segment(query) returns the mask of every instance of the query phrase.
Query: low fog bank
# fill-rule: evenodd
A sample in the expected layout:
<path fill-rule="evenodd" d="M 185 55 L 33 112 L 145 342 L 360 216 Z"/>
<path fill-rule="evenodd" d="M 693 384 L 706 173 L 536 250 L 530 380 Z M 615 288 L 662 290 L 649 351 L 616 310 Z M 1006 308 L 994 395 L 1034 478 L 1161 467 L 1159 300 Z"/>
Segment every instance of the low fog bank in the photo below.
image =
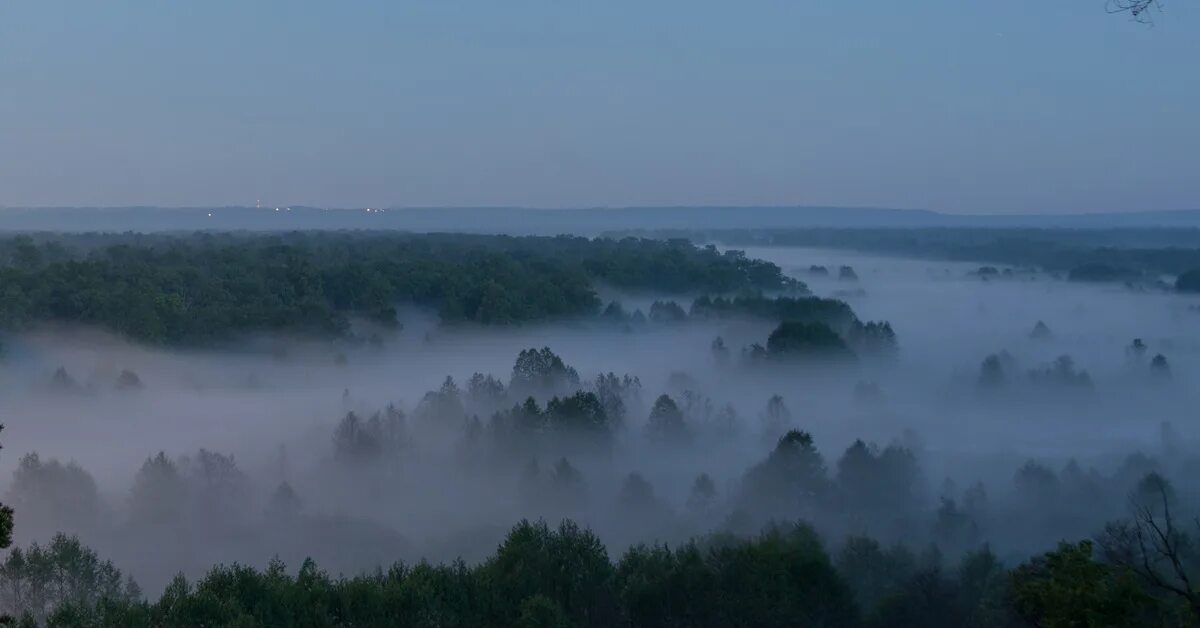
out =
<path fill-rule="evenodd" d="M 949 555 L 987 542 L 1009 559 L 1094 533 L 1124 512 L 1129 494 L 1151 470 L 1172 478 L 1185 505 L 1198 496 L 1183 480 L 1200 468 L 1195 420 L 1200 362 L 1200 300 L 1057 281 L 1029 271 L 981 277 L 979 265 L 905 260 L 831 251 L 762 247 L 746 254 L 775 262 L 818 294 L 846 300 L 861 320 L 888 320 L 899 339 L 895 355 L 845 360 L 762 361 L 753 357 L 752 345 L 765 343 L 776 322 L 745 320 L 533 326 L 512 329 L 444 328 L 418 311 L 403 314 L 403 330 L 360 344 L 253 339 L 238 351 L 174 351 L 140 347 L 92 330 L 50 330 L 7 338 L 0 392 L 6 450 L 0 468 L 17 515 L 16 541 L 44 540 L 58 530 L 72 532 L 154 592 L 179 570 L 194 576 L 220 561 L 262 565 L 276 554 L 292 565 L 309 555 L 333 572 L 355 573 L 400 559 L 481 559 L 520 517 L 574 518 L 595 528 L 613 552 L 637 542 L 675 541 L 714 530 L 753 531 L 772 518 L 808 518 L 833 544 L 853 533 L 921 545 L 936 541 Z M 623 297 L 630 310 L 654 297 Z"/>

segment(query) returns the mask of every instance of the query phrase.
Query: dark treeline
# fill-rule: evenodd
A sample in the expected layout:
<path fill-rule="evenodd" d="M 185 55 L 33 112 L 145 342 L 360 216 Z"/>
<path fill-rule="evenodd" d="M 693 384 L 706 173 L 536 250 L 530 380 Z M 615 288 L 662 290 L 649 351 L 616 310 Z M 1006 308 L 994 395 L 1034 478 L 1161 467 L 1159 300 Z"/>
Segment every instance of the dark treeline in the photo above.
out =
<path fill-rule="evenodd" d="M 854 313 L 846 303 L 835 299 L 808 297 L 791 298 L 786 296 L 772 299 L 754 295 L 740 295 L 732 298 L 701 296 L 693 302 L 690 309 L 691 316 L 707 319 L 717 319 L 738 316 L 754 316 L 773 321 L 790 321 L 812 323 L 824 323 L 836 329 L 844 329 L 856 320 Z"/>
<path fill-rule="evenodd" d="M 25 553 L 17 549 L 0 571 L 9 601 L 22 610 L 18 625 L 83 626 L 523 626 L 536 627 L 597 626 L 855 626 L 963 625 L 965 619 L 980 619 L 975 625 L 1016 626 L 1006 594 L 1010 591 L 1008 573 L 987 549 L 963 559 L 962 564 L 944 572 L 937 556 L 916 557 L 898 549 L 886 550 L 866 537 L 849 542 L 837 558 L 829 556 L 813 529 L 802 524 L 776 525 L 749 539 L 720 534 L 672 546 L 635 546 L 613 561 L 598 537 L 567 520 L 557 527 L 524 521 L 515 526 L 492 556 L 479 564 L 395 564 L 388 569 L 351 578 L 330 576 L 308 560 L 293 574 L 278 560 L 262 571 L 242 565 L 217 566 L 195 584 L 177 577 L 155 603 L 142 601 L 133 583 L 120 587 L 120 574 L 105 564 L 96 578 L 93 555 L 83 550 L 89 560 L 74 561 L 63 552 L 81 553 L 77 542 L 58 536 L 48 552 L 35 546 Z M 73 583 L 57 588 L 33 563 L 61 570 Z"/>
<path fill-rule="evenodd" d="M 191 344 L 252 331 L 344 333 L 352 316 L 395 326 L 397 305 L 411 304 L 436 310 L 442 321 L 508 324 L 595 315 L 600 308 L 596 287 L 663 293 L 728 293 L 742 291 L 802 290 L 804 286 L 784 276 L 775 264 L 749 259 L 739 253 L 695 247 L 685 241 L 610 240 L 569 237 L 526 237 L 384 233 L 292 233 L 285 234 L 93 235 L 19 236 L 0 240 L 0 323 L 9 329 L 47 322 L 78 323 L 101 326 L 141 341 Z"/>
<path fill-rule="evenodd" d="M 1190 626 L 1200 619 L 1199 595 L 1177 561 L 1196 559 L 1187 549 L 1188 537 L 1151 505 L 1140 519 L 1110 526 L 1101 542 L 1062 543 L 1058 549 L 1009 568 L 985 545 L 950 563 L 932 546 L 919 554 L 902 545 L 887 547 L 868 537 L 849 537 L 832 556 L 816 532 L 805 523 L 771 524 L 759 534 L 741 537 L 723 532 L 672 546 L 660 544 L 634 546 L 614 561 L 597 535 L 566 520 L 554 529 L 542 521 L 517 523 L 493 554 L 478 565 L 402 563 L 354 577 L 332 576 L 307 559 L 294 574 L 276 559 L 263 570 L 239 564 L 216 566 L 194 584 L 176 576 L 157 600 L 144 600 L 137 584 L 75 539 L 58 535 L 47 548 L 14 549 L 0 569 L 0 597 L 22 627 L 47 626 L 463 626 L 567 627 L 572 626 L 799 626 L 858 627 Z"/>
<path fill-rule="evenodd" d="M 861 322 L 847 303 L 839 300 L 812 296 L 785 296 L 767 297 L 760 293 L 723 297 L 699 296 L 687 310 L 673 300 L 661 300 L 651 303 L 648 317 L 638 310 L 628 314 L 620 303 L 613 301 L 604 310 L 603 319 L 625 323 L 677 323 L 689 321 L 719 321 L 729 319 L 756 319 L 779 324 L 767 339 L 766 345 L 755 343 L 743 349 L 743 355 L 749 358 L 813 356 L 833 352 L 848 355 L 859 352 L 878 356 L 893 353 L 897 343 L 895 332 L 887 321 Z M 712 349 L 719 361 L 728 360 L 729 348 L 721 336 L 713 340 Z"/>
<path fill-rule="evenodd" d="M 604 319 L 617 322 L 636 323 L 652 322 L 673 323 L 690 320 L 699 321 L 710 321 L 737 318 L 754 318 L 772 322 L 789 321 L 824 324 L 835 330 L 845 331 L 858 320 L 850 306 L 841 300 L 809 296 L 781 296 L 769 297 L 759 292 L 745 292 L 731 297 L 703 295 L 694 299 L 689 308 L 685 308 L 674 300 L 656 300 L 649 307 L 648 314 L 638 310 L 629 313 L 619 301 L 611 301 L 601 314 Z"/>
<path fill-rule="evenodd" d="M 986 262 L 1038 268 L 1060 273 L 1078 281 L 1153 281 L 1161 274 L 1178 275 L 1200 270 L 1200 232 L 1194 229 L 1107 229 L 959 228 L 875 228 L 829 229 L 816 228 L 703 231 L 663 231 L 657 235 L 691 238 L 695 241 L 717 241 L 736 246 L 803 246 L 847 249 L 925 258 Z M 1200 291 L 1193 283 L 1183 283 L 1177 287 L 1181 290 Z"/>

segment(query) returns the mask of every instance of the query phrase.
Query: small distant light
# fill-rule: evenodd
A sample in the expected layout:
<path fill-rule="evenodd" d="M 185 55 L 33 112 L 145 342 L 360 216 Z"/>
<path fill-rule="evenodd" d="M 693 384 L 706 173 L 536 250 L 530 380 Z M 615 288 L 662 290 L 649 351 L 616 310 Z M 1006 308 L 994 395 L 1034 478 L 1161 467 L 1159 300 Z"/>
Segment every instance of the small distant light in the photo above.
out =
<path fill-rule="evenodd" d="M 366 210 L 368 213 L 372 211 L 372 209 L 371 208 L 367 208 Z"/>
<path fill-rule="evenodd" d="M 208 217 L 212 217 L 213 215 L 210 211 L 207 215 Z"/>
<path fill-rule="evenodd" d="M 277 206 L 274 210 L 275 212 L 279 212 L 280 210 L 279 206 L 278 208 Z"/>

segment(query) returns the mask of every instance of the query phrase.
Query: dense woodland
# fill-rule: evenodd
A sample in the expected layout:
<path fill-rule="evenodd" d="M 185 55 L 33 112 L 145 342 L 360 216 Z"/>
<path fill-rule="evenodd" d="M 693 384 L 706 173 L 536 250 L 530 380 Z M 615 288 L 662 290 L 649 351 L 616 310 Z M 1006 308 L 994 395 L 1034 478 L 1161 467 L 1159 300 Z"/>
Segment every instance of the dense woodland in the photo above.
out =
<path fill-rule="evenodd" d="M 784 277 L 777 266 L 730 252 L 695 247 L 685 241 L 609 240 L 572 237 L 530 237 L 298 232 L 278 235 L 200 234 L 187 236 L 111 235 L 18 236 L 0 240 L 0 323 L 10 330 L 48 322 L 94 324 L 144 342 L 199 343 L 255 331 L 345 334 L 352 316 L 395 326 L 397 306 L 412 305 L 433 309 L 447 323 L 513 324 L 591 316 L 600 312 L 597 287 L 665 294 L 732 293 L 743 291 L 803 291 L 803 285 Z"/>

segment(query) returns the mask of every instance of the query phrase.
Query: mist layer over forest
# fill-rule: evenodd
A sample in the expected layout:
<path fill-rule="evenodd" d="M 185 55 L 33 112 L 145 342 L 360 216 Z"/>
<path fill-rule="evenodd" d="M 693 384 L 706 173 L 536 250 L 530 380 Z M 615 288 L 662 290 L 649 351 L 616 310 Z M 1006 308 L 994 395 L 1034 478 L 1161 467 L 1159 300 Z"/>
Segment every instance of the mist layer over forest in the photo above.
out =
<path fill-rule="evenodd" d="M 237 332 L 219 345 L 137 341 L 102 326 L 65 320 L 23 323 L 5 338 L 0 414 L 5 417 L 6 503 L 16 510 L 15 543 L 46 542 L 57 532 L 72 534 L 157 596 L 176 573 L 199 578 L 216 563 L 299 565 L 306 557 L 333 573 L 361 574 L 403 559 L 476 563 L 489 558 L 517 520 L 567 518 L 592 529 L 614 556 L 641 543 L 677 543 L 719 532 L 752 537 L 771 522 L 807 521 L 832 553 L 862 536 L 916 551 L 935 546 L 948 565 L 987 545 L 1006 564 L 1017 565 L 1063 541 L 1089 538 L 1128 514 L 1147 477 L 1166 478 L 1179 518 L 1190 521 L 1198 495 L 1185 479 L 1200 469 L 1193 410 L 1200 401 L 1200 300 L 1181 294 L 1068 282 L 1037 271 L 793 247 L 699 254 L 696 268 L 738 263 L 747 282 L 708 279 L 646 286 L 581 264 L 580 288 L 593 293 L 581 310 L 490 320 L 447 313 L 444 302 L 378 302 L 349 308 L 336 334 Z M 28 277 L 54 276 L 42 261 L 24 270 Z"/>

